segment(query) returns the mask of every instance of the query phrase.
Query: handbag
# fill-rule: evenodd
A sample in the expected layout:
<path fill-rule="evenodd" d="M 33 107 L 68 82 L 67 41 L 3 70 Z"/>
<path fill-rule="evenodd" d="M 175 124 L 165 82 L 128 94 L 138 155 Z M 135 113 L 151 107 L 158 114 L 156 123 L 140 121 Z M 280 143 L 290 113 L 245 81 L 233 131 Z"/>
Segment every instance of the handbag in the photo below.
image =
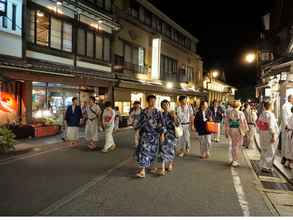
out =
<path fill-rule="evenodd" d="M 175 134 L 176 138 L 179 138 L 183 136 L 183 129 L 181 125 L 177 126 L 175 126 Z"/>
<path fill-rule="evenodd" d="M 206 124 L 206 129 L 208 133 L 218 133 L 218 126 L 216 122 L 211 121 L 207 121 Z"/>

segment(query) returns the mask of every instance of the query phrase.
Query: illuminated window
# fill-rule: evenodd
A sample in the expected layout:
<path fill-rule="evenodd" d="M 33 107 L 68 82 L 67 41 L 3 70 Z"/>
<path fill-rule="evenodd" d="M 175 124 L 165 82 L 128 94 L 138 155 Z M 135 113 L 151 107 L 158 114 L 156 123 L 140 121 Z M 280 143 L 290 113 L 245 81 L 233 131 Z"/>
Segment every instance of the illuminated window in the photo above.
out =
<path fill-rule="evenodd" d="M 94 53 L 94 37 L 93 32 L 87 32 L 87 56 L 89 57 L 93 57 Z"/>
<path fill-rule="evenodd" d="M 39 11 L 37 15 L 36 26 L 36 31 L 37 37 L 36 35 L 37 40 L 37 44 L 41 45 L 48 46 L 49 38 L 49 16 L 45 14 L 40 12 L 39 14 Z"/>
<path fill-rule="evenodd" d="M 85 48 L 86 50 L 85 45 L 86 40 L 85 37 L 85 30 L 80 28 L 78 30 L 78 37 L 77 50 L 79 55 L 86 55 L 85 52 Z"/>
<path fill-rule="evenodd" d="M 96 40 L 95 44 L 96 48 L 96 52 L 95 52 L 97 60 L 98 59 L 103 59 L 103 38 L 101 36 L 97 35 L 96 36 Z"/>
<path fill-rule="evenodd" d="M 53 18 L 51 18 L 51 32 L 50 37 L 51 35 L 50 44 L 51 42 L 51 47 L 57 49 L 61 49 L 61 39 L 62 31 L 61 33 L 62 24 L 60 20 Z"/>
<path fill-rule="evenodd" d="M 68 23 L 64 22 L 63 27 L 63 50 L 68 52 L 72 52 L 72 25 Z"/>

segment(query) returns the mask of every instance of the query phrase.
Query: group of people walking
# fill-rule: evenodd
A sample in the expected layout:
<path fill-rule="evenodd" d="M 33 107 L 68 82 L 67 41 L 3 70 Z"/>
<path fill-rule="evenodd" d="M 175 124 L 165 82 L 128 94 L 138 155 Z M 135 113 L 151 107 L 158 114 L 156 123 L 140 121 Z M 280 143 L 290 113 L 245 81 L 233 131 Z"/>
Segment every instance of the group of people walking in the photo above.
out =
<path fill-rule="evenodd" d="M 221 130 L 224 129 L 222 133 L 227 138 L 229 145 L 229 155 L 230 165 L 234 167 L 240 166 L 239 162 L 241 147 L 254 148 L 258 145 L 261 150 L 261 156 L 259 164 L 262 171 L 267 172 L 271 172 L 275 155 L 278 145 L 280 132 L 276 117 L 273 112 L 273 105 L 269 101 L 262 103 L 262 107 L 258 112 L 254 106 L 248 103 L 242 104 L 239 100 L 232 101 L 225 107 L 214 100 L 209 108 L 207 101 L 201 101 L 199 107 L 195 109 L 187 102 L 187 96 L 179 96 L 179 102 L 174 111 L 170 109 L 170 102 L 164 99 L 160 104 L 162 110 L 156 109 L 156 96 L 150 94 L 147 98 L 147 107 L 142 110 L 140 101 L 134 102 L 133 107 L 130 111 L 128 121 L 128 125 L 134 127 L 134 143 L 136 160 L 139 169 L 135 176 L 142 178 L 146 176 L 146 171 L 162 175 L 173 170 L 175 156 L 182 157 L 190 152 L 191 148 L 191 137 L 190 132 L 196 132 L 199 138 L 200 148 L 200 158 L 204 160 L 209 159 L 212 142 L 220 142 Z M 90 97 L 88 103 L 82 109 L 78 104 L 78 100 L 74 97 L 71 104 L 67 109 L 65 114 L 66 130 L 66 138 L 72 147 L 79 145 L 79 127 L 83 121 L 85 124 L 85 135 L 89 149 L 96 149 L 98 140 L 99 124 L 100 123 L 105 132 L 105 145 L 101 152 L 108 152 L 115 149 L 116 145 L 113 138 L 113 131 L 117 125 L 117 121 L 119 109 L 112 109 L 112 102 L 105 102 L 102 110 L 95 102 L 95 97 Z M 282 157 L 282 163 L 289 169 L 293 169 L 293 97 L 291 94 L 282 109 L 281 139 Z M 154 161 L 158 161 L 162 164 L 160 168 L 154 167 Z M 209 126 L 216 128 L 212 132 Z"/>
<path fill-rule="evenodd" d="M 112 103 L 108 101 L 103 104 L 103 110 L 96 102 L 96 97 L 91 96 L 86 104 L 82 107 L 78 104 L 78 100 L 76 97 L 72 98 L 72 105 L 68 106 L 67 110 L 66 110 L 64 119 L 65 123 L 65 139 L 73 148 L 79 144 L 80 134 L 80 127 L 83 123 L 85 127 L 85 138 L 88 144 L 88 148 L 92 150 L 97 148 L 98 135 L 99 131 L 99 126 L 100 124 L 105 133 L 105 144 L 102 152 L 106 153 L 115 149 L 116 147 L 113 136 L 113 131 L 115 127 L 117 117 L 116 111 L 112 107 Z"/>

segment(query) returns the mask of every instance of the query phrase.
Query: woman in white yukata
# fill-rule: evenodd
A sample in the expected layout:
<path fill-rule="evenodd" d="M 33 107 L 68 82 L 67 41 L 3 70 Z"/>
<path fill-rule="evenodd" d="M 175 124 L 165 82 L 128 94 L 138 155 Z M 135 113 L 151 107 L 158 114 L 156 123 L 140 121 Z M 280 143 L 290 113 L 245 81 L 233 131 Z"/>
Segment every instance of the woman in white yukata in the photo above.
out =
<path fill-rule="evenodd" d="M 248 131 L 249 130 L 247 122 L 244 113 L 239 110 L 241 106 L 241 102 L 240 101 L 236 101 L 234 102 L 233 103 L 233 109 L 227 113 L 227 115 L 225 121 L 225 136 L 231 140 L 231 151 L 232 157 L 231 166 L 236 167 L 241 166 L 239 165 L 240 149 L 243 143 L 243 139 L 245 135 Z"/>
<path fill-rule="evenodd" d="M 272 111 L 272 103 L 270 102 L 265 102 L 264 105 L 264 110 L 259 117 L 258 121 L 257 122 L 257 126 L 259 130 L 260 138 L 261 154 L 261 158 L 259 164 L 261 171 L 266 172 L 272 172 L 274 158 L 277 147 L 279 131 L 279 128 L 274 114 Z"/>
<path fill-rule="evenodd" d="M 285 166 L 290 169 L 293 169 L 293 106 L 291 109 L 292 114 L 290 118 L 289 119 L 286 129 L 286 134 L 288 139 L 287 144 L 288 142 L 288 151 L 287 158 L 288 160 Z"/>

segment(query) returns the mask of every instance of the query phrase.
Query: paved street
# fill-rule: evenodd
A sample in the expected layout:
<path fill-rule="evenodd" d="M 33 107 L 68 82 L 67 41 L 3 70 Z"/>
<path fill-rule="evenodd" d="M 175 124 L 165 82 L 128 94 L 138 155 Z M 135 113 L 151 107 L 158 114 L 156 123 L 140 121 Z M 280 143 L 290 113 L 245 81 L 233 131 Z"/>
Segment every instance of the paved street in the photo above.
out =
<path fill-rule="evenodd" d="M 70 149 L 61 145 L 36 152 L 25 154 L 11 160 L 1 160 L 0 167 L 1 176 L 0 189 L 1 198 L 0 205 L 0 215 L 116 215 L 180 215 L 187 216 L 191 215 L 202 216 L 218 215 L 223 216 L 240 216 L 245 215 L 264 216 L 273 214 L 269 205 L 264 196 L 258 189 L 258 181 L 243 156 L 241 163 L 241 167 L 232 171 L 227 163 L 228 155 L 227 145 L 222 143 L 213 146 L 211 160 L 203 161 L 198 158 L 198 142 L 195 137 L 192 138 L 193 150 L 190 155 L 183 158 L 177 158 L 174 172 L 164 177 L 157 177 L 150 174 L 144 179 L 137 179 L 133 177 L 135 170 L 135 164 L 133 160 L 133 150 L 131 141 L 132 135 L 131 131 L 125 131 L 117 134 L 116 139 L 120 147 L 116 151 L 106 154 L 88 151 L 84 146 L 77 149 Z"/>

